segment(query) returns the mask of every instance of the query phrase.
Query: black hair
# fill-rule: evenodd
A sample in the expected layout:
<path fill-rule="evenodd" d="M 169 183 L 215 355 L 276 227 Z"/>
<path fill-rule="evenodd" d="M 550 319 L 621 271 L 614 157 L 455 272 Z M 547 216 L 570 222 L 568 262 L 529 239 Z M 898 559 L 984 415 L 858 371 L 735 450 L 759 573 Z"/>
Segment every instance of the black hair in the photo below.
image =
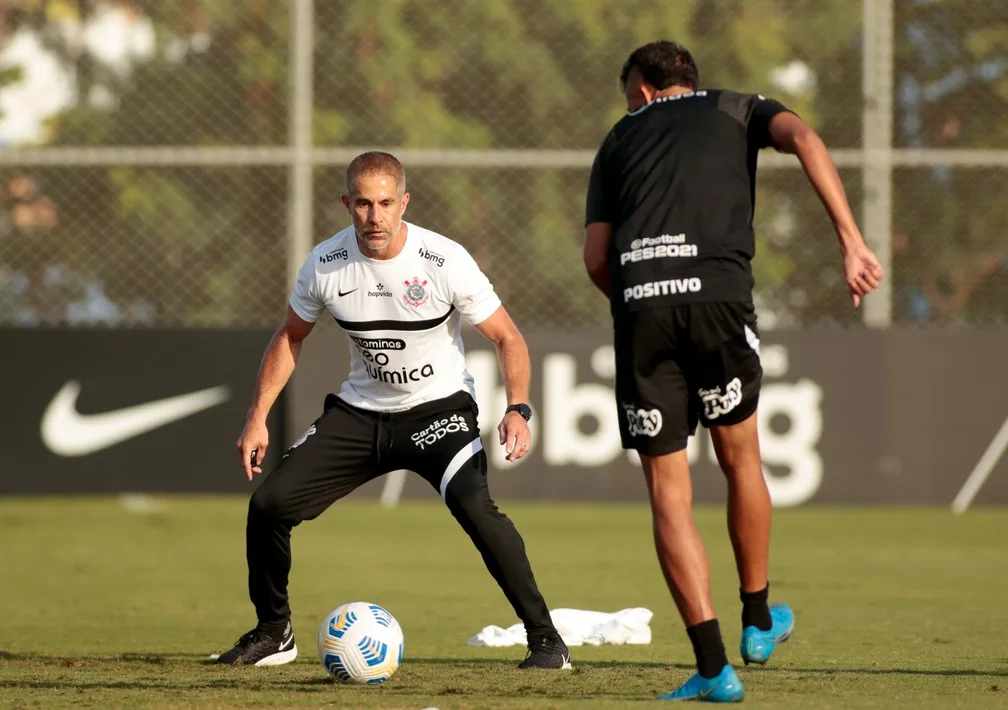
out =
<path fill-rule="evenodd" d="M 682 45 L 671 41 L 661 40 L 638 47 L 629 56 L 623 66 L 620 76 L 620 87 L 625 89 L 630 72 L 636 68 L 646 83 L 658 90 L 662 90 L 671 86 L 683 86 L 695 90 L 699 87 L 699 73 L 695 62 L 689 51 Z"/>

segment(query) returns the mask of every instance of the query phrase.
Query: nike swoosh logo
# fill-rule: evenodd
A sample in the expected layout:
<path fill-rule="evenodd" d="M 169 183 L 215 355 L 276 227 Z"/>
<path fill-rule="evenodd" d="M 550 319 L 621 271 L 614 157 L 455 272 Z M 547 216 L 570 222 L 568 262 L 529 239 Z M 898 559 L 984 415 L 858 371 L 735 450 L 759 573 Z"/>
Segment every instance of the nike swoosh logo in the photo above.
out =
<path fill-rule="evenodd" d="M 356 288 L 349 291 L 344 292 L 342 291 L 338 291 L 338 296 L 341 297 L 348 295 L 360 289 Z"/>
<path fill-rule="evenodd" d="M 68 457 L 85 455 L 97 452 L 220 404 L 230 396 L 228 390 L 224 385 L 102 413 L 83 415 L 76 410 L 76 403 L 81 387 L 79 382 L 71 380 L 64 385 L 50 402 L 43 415 L 41 423 L 41 438 L 46 447 L 55 454 Z"/>
<path fill-rule="evenodd" d="M 281 642 L 279 646 L 278 651 L 282 651 L 289 647 L 293 642 L 294 638 L 292 633 L 286 640 Z"/>

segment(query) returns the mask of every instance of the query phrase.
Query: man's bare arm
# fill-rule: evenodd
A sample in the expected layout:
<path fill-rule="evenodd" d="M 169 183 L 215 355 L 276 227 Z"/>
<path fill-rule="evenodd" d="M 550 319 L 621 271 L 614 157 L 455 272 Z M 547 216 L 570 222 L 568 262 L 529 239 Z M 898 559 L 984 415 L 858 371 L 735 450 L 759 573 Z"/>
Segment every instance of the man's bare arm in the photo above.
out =
<path fill-rule="evenodd" d="M 833 224 L 843 256 L 846 281 L 855 307 L 859 307 L 861 298 L 878 287 L 883 275 L 883 270 L 876 257 L 866 245 L 852 213 L 840 176 L 825 144 L 814 130 L 794 114 L 789 112 L 782 112 L 772 118 L 769 125 L 770 134 L 776 146 L 784 152 L 796 155 L 801 163 L 807 177 L 825 208 Z"/>
<path fill-rule="evenodd" d="M 848 201 L 840 176 L 825 144 L 814 130 L 792 112 L 782 112 L 772 118 L 769 125 L 770 135 L 780 150 L 797 156 L 809 180 L 824 206 L 833 224 L 844 253 L 863 241 Z"/>
<path fill-rule="evenodd" d="M 505 389 L 508 405 L 528 402 L 531 377 L 530 357 L 526 342 L 506 310 L 502 305 L 491 316 L 473 327 L 494 344 Z M 525 419 L 517 412 L 512 411 L 505 415 L 498 427 L 500 443 L 505 446 L 508 461 L 517 460 L 527 453 L 531 444 L 531 434 Z"/>
<path fill-rule="evenodd" d="M 294 371 L 303 341 L 313 329 L 314 324 L 302 319 L 288 306 L 285 320 L 272 336 L 262 358 L 252 402 L 249 408 L 245 426 L 236 444 L 241 455 L 247 477 L 250 481 L 253 473 L 261 473 L 260 463 L 264 460 L 268 446 L 267 415 Z M 252 462 L 252 452 L 256 452 L 256 464 Z"/>
<path fill-rule="evenodd" d="M 528 403 L 531 376 L 530 367 L 530 357 L 526 342 L 505 308 L 501 306 L 489 317 L 473 327 L 494 344 L 505 389 L 508 404 Z"/>
<path fill-rule="evenodd" d="M 264 420 L 292 374 L 299 356 L 303 340 L 308 336 L 314 327 L 314 323 L 303 320 L 288 306 L 285 320 L 273 335 L 264 353 L 259 370 L 253 401 L 248 413 L 249 418 Z"/>

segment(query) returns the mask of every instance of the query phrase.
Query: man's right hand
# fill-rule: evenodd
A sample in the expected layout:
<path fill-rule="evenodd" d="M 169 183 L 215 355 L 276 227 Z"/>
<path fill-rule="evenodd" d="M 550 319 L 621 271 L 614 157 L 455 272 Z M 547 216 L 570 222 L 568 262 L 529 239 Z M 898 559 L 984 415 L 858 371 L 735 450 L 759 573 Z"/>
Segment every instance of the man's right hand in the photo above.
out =
<path fill-rule="evenodd" d="M 848 251 L 844 256 L 844 267 L 846 284 L 855 309 L 859 307 L 862 298 L 878 287 L 884 275 L 883 270 L 875 254 L 862 242 Z"/>
<path fill-rule="evenodd" d="M 261 465 L 265 458 L 269 442 L 268 430 L 265 421 L 254 419 L 249 419 L 236 443 L 247 478 L 251 482 L 253 474 L 262 473 Z M 253 452 L 255 456 L 255 462 L 253 462 Z"/>

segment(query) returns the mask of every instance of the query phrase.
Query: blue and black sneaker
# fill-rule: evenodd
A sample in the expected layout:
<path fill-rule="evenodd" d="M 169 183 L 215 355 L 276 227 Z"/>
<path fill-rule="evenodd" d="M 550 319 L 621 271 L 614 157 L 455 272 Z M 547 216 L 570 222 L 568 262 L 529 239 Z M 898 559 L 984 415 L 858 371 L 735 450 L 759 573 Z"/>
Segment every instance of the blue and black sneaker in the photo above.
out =
<path fill-rule="evenodd" d="M 722 703 L 741 702 L 744 698 L 744 689 L 740 679 L 731 665 L 725 665 L 719 674 L 713 678 L 705 678 L 698 673 L 693 675 L 680 687 L 674 691 L 657 696 L 659 700 L 714 702 Z"/>
<path fill-rule="evenodd" d="M 756 663 L 762 665 L 766 664 L 778 644 L 783 643 L 788 640 L 794 631 L 795 617 L 790 607 L 785 604 L 776 604 L 769 607 L 772 625 L 769 630 L 763 631 L 754 626 L 745 627 L 742 632 L 740 647 L 741 656 L 745 664 Z"/>

